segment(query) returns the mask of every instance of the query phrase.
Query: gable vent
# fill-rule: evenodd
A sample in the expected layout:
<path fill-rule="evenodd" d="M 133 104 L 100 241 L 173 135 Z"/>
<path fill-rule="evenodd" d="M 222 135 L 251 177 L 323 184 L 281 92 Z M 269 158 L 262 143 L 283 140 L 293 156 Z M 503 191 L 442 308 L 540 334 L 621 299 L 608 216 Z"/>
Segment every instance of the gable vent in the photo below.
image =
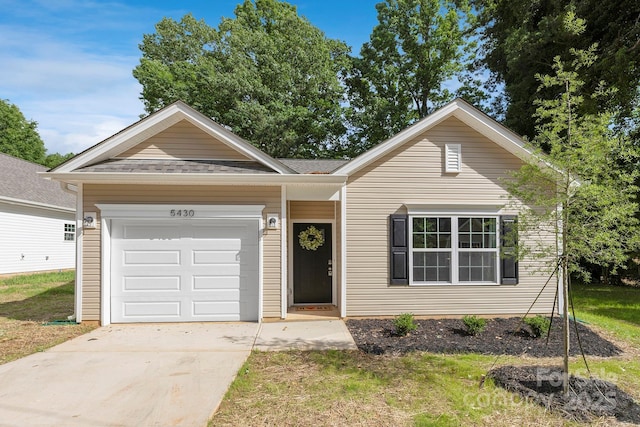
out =
<path fill-rule="evenodd" d="M 461 144 L 445 144 L 445 172 L 461 172 Z"/>

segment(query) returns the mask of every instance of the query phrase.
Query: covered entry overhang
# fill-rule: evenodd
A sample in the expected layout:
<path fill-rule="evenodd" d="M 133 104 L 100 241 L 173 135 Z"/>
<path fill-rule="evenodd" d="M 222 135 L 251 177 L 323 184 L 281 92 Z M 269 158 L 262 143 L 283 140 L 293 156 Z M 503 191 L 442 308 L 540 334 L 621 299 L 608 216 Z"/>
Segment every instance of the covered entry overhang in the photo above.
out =
<path fill-rule="evenodd" d="M 336 306 L 340 317 L 346 317 L 346 177 L 323 175 L 317 177 L 340 178 L 340 182 L 312 183 L 296 183 L 282 186 L 282 255 L 281 317 L 286 320 L 290 307 L 323 304 Z"/>

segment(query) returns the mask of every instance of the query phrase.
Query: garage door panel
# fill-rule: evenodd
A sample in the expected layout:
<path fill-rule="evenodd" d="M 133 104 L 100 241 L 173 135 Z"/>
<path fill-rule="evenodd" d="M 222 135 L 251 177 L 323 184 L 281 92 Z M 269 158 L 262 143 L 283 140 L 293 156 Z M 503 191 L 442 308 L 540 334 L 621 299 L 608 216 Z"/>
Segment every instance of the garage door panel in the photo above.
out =
<path fill-rule="evenodd" d="M 129 276 L 123 278 L 123 292 L 132 291 L 179 291 L 181 288 L 181 276 Z"/>
<path fill-rule="evenodd" d="M 239 321 L 240 304 L 237 299 L 234 301 L 218 301 L 214 300 L 204 301 L 193 301 L 192 306 L 193 317 L 217 317 L 221 318 L 223 317 L 228 318 L 237 317 Z"/>
<path fill-rule="evenodd" d="M 129 301 L 122 303 L 122 311 L 124 319 L 139 321 L 143 321 L 146 319 L 149 321 L 153 321 L 159 317 L 170 319 L 176 321 L 180 319 L 182 312 L 181 307 L 183 303 L 179 300 L 175 300 L 171 301 L 141 301 L 139 302 Z"/>
<path fill-rule="evenodd" d="M 122 238 L 126 240 L 176 240 L 176 241 L 181 239 L 181 226 L 160 226 L 154 225 L 148 226 L 137 224 L 133 225 L 125 225 L 122 234 Z"/>
<path fill-rule="evenodd" d="M 241 289 L 240 283 L 241 279 L 237 276 L 193 276 L 193 289 L 196 290 L 233 289 Z"/>
<path fill-rule="evenodd" d="M 192 232 L 190 236 L 194 239 L 234 239 L 250 237 L 250 235 L 256 231 L 253 225 L 249 225 L 244 222 L 240 222 L 236 220 L 225 220 L 224 225 L 220 224 L 215 225 L 194 223 L 191 228 Z"/>
<path fill-rule="evenodd" d="M 124 265 L 174 265 L 179 266 L 181 261 L 181 251 L 177 250 L 125 250 L 123 253 L 123 261 Z"/>
<path fill-rule="evenodd" d="M 193 265 L 204 264 L 208 265 L 225 264 L 234 264 L 240 262 L 240 252 L 237 250 L 196 250 L 192 252 Z"/>
<path fill-rule="evenodd" d="M 236 321 L 238 320 L 258 320 L 259 272 L 258 222 L 254 220 L 157 220 L 114 220 L 112 225 L 111 318 L 112 323 L 125 322 Z"/>

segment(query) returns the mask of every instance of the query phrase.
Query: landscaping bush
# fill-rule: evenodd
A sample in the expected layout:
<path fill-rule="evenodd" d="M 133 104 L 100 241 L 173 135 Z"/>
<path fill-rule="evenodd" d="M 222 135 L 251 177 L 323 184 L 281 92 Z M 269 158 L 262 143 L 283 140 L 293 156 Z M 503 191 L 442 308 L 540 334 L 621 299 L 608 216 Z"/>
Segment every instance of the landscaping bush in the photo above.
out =
<path fill-rule="evenodd" d="M 537 315 L 537 316 L 529 318 L 525 318 L 524 321 L 530 328 L 533 336 L 536 337 L 546 337 L 548 333 L 550 325 L 550 319 L 541 315 Z"/>
<path fill-rule="evenodd" d="M 415 322 L 413 314 L 409 313 L 404 313 L 399 315 L 394 318 L 393 323 L 395 328 L 395 332 L 397 336 L 406 336 L 408 333 L 417 329 L 417 325 Z"/>
<path fill-rule="evenodd" d="M 475 336 L 481 333 L 485 329 L 487 321 L 483 318 L 480 318 L 474 315 L 468 315 L 463 317 L 463 322 L 467 330 L 470 335 Z"/>

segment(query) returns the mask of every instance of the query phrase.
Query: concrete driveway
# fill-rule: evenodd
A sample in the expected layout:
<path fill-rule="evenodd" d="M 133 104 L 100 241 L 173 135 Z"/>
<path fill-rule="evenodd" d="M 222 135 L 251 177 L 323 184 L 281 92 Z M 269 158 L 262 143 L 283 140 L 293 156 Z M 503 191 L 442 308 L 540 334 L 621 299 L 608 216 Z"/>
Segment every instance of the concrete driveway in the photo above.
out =
<path fill-rule="evenodd" d="M 259 323 L 189 323 L 185 324 L 115 325 L 98 329 L 48 350 L 0 366 L 0 426 L 204 426 L 217 407 L 237 372 L 248 356 L 255 342 Z"/>

